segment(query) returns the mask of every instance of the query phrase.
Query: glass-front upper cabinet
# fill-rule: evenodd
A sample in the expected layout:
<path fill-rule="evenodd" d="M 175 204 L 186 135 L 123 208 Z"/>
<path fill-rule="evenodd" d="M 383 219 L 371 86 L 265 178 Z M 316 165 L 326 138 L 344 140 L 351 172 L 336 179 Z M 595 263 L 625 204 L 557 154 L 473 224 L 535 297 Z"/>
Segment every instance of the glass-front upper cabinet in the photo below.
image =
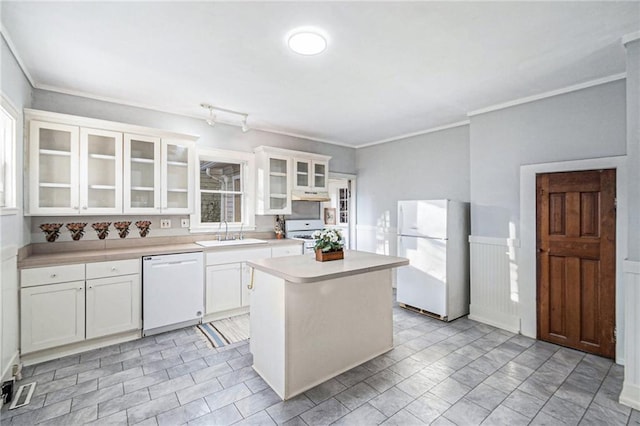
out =
<path fill-rule="evenodd" d="M 162 164 L 161 165 L 161 186 L 162 190 L 161 199 L 161 209 L 163 213 L 191 213 L 193 204 L 193 187 L 194 183 L 193 172 L 193 149 L 192 142 L 167 140 L 162 140 L 161 151 Z"/>
<path fill-rule="evenodd" d="M 292 183 L 296 178 L 290 176 L 292 160 L 291 157 L 280 149 L 262 146 L 255 149 L 257 164 L 257 179 L 256 214 L 291 214 L 292 208 L 291 191 Z"/>
<path fill-rule="evenodd" d="M 124 134 L 124 213 L 148 213 L 160 213 L 161 207 L 161 200 L 160 187 L 161 183 L 160 164 L 161 147 L 160 138 L 140 135 Z"/>
<path fill-rule="evenodd" d="M 325 191 L 327 188 L 327 179 L 328 161 L 295 158 L 294 161 L 294 189 L 318 191 L 317 190 Z"/>
<path fill-rule="evenodd" d="M 122 133 L 103 130 L 80 128 L 80 206 L 81 214 L 120 214 L 122 210 L 122 191 L 123 187 L 122 160 L 123 142 Z"/>
<path fill-rule="evenodd" d="M 79 127 L 31 120 L 30 127 L 29 159 L 30 163 L 29 214 L 49 214 L 53 215 L 72 214 L 78 214 L 79 208 Z"/>
<path fill-rule="evenodd" d="M 287 173 L 288 167 L 288 162 L 287 158 L 269 157 L 269 189 L 268 193 L 269 199 L 269 210 L 274 211 L 285 211 L 290 209 L 290 198 L 288 192 L 288 177 Z"/>

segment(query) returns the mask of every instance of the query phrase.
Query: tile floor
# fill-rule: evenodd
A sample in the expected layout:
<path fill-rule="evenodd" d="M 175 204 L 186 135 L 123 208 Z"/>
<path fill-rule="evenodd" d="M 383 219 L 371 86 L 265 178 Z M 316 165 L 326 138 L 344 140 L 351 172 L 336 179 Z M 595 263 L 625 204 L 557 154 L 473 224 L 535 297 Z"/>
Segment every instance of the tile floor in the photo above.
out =
<path fill-rule="evenodd" d="M 219 349 L 209 348 L 195 329 L 188 328 L 72 356 L 25 368 L 22 384 L 38 381 L 31 405 L 10 411 L 4 406 L 0 416 L 1 425 L 74 425 L 78 424 L 211 425 L 243 424 L 252 425 L 327 425 L 424 424 L 447 425 L 558 425 L 562 424 L 599 425 L 640 425 L 640 413 L 616 402 L 622 383 L 624 369 L 608 360 L 526 338 L 466 319 L 446 324 L 394 306 L 395 349 L 326 382 L 284 403 L 251 368 L 252 358 L 246 342 Z"/>

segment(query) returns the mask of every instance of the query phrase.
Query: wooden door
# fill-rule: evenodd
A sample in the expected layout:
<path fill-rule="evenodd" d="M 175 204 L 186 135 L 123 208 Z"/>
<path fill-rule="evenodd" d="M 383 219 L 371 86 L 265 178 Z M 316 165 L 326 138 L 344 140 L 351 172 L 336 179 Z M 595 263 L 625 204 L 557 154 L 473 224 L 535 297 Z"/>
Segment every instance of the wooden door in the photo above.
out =
<path fill-rule="evenodd" d="M 616 175 L 615 170 L 596 170 L 590 171 L 542 174 L 537 176 L 537 314 L 539 339 L 610 358 L 615 358 L 615 201 Z"/>

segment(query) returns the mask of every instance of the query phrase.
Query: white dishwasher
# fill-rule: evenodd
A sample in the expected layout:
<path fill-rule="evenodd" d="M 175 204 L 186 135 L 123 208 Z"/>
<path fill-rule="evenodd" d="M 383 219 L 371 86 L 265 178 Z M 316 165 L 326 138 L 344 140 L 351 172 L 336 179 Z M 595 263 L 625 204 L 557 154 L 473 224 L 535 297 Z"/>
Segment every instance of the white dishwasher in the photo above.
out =
<path fill-rule="evenodd" d="M 203 252 L 147 256 L 143 257 L 143 336 L 151 335 L 200 323 L 204 310 L 204 275 Z"/>

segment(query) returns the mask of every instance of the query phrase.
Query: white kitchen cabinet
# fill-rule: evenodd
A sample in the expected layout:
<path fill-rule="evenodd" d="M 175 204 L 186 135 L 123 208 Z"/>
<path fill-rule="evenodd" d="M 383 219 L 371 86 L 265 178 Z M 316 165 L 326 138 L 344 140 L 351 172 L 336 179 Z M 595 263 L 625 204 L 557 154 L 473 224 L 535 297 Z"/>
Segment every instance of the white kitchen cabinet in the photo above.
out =
<path fill-rule="evenodd" d="M 120 214 L 122 210 L 123 179 L 122 168 L 122 159 L 123 149 L 121 133 L 104 130 L 80 128 L 80 214 Z"/>
<path fill-rule="evenodd" d="M 291 180 L 290 175 L 291 161 L 291 157 L 285 154 L 272 151 L 267 147 L 259 147 L 256 149 L 257 161 L 257 197 L 256 214 L 291 214 Z"/>
<path fill-rule="evenodd" d="M 300 190 L 323 191 L 327 191 L 328 169 L 328 160 L 317 160 L 302 158 L 294 158 L 294 188 Z"/>
<path fill-rule="evenodd" d="M 238 308 L 242 306 L 241 275 L 242 263 L 231 263 L 206 267 L 206 300 L 205 309 L 207 314 Z"/>
<path fill-rule="evenodd" d="M 79 150 L 79 128 L 75 126 L 31 120 L 29 130 L 29 175 L 30 179 L 29 194 L 29 213 L 57 215 L 65 214 L 72 215 L 79 213 Z"/>
<path fill-rule="evenodd" d="M 46 216 L 145 214 L 189 214 L 193 212 L 194 190 L 195 138 L 191 136 L 107 121 L 34 110 L 25 109 L 25 118 L 29 121 L 28 204 L 27 214 Z"/>
<path fill-rule="evenodd" d="M 139 274 L 133 274 L 106 278 L 90 279 L 86 280 L 86 338 L 88 339 L 105 336 L 127 331 L 141 329 L 141 290 Z"/>
<path fill-rule="evenodd" d="M 194 152 L 193 145 L 190 141 L 168 140 L 163 139 L 161 145 L 161 209 L 162 213 L 173 214 L 188 214 L 192 212 L 194 189 Z"/>
<path fill-rule="evenodd" d="M 167 140 L 149 136 L 125 134 L 124 144 L 125 154 L 124 180 L 125 184 L 124 214 L 188 214 L 192 212 L 194 187 L 193 164 L 193 143 L 189 141 Z"/>
<path fill-rule="evenodd" d="M 74 215 L 117 214 L 122 212 L 122 134 L 117 132 L 32 120 L 30 124 L 29 162 L 30 176 L 30 194 L 29 213 L 35 215 Z"/>
<path fill-rule="evenodd" d="M 85 281 L 74 281 L 63 283 L 21 288 L 21 353 L 28 353 L 81 341 L 85 339 Z"/>
<path fill-rule="evenodd" d="M 124 200 L 124 213 L 129 214 L 149 214 L 160 213 L 161 203 L 160 187 L 161 183 L 160 162 L 160 153 L 161 147 L 160 138 L 151 136 L 124 134 L 124 185 L 126 189 Z"/>
<path fill-rule="evenodd" d="M 140 259 L 135 259 L 67 265 L 62 265 L 25 269 L 21 270 L 21 345 L 23 353 L 29 353 L 114 334 L 141 329 L 141 304 Z"/>
<path fill-rule="evenodd" d="M 271 257 L 271 249 L 267 247 L 253 248 L 242 248 L 217 252 L 213 251 L 206 254 L 206 299 L 205 309 L 207 315 L 242 308 L 248 308 L 250 303 L 249 292 L 247 286 L 250 281 L 250 269 L 244 262 Z"/>

